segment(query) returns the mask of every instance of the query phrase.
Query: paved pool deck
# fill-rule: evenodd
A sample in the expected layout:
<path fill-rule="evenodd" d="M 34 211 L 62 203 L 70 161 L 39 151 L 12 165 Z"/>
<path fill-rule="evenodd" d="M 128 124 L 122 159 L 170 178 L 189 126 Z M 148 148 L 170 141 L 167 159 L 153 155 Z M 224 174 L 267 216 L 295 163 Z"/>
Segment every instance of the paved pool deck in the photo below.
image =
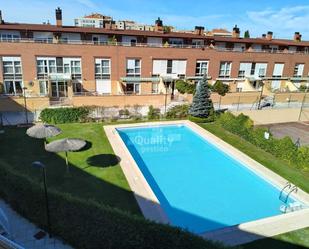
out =
<path fill-rule="evenodd" d="M 3 211 L 9 222 L 10 236 L 11 240 L 19 245 L 23 248 L 28 249 L 74 249 L 68 245 L 63 243 L 60 239 L 55 238 L 51 238 L 47 235 L 43 238 L 39 240 L 33 237 L 37 232 L 42 230 L 36 226 L 29 221 L 18 214 L 10 207 L 7 203 L 0 199 L 0 207 Z"/>
<path fill-rule="evenodd" d="M 266 179 L 281 190 L 285 186 L 287 180 L 276 174 L 248 156 L 196 124 L 187 120 L 183 121 L 149 122 L 148 123 L 126 124 L 104 126 L 105 133 L 109 140 L 116 155 L 121 158 L 120 164 L 123 171 L 133 192 L 145 218 L 162 223 L 169 224 L 170 222 L 167 216 L 161 206 L 157 198 L 150 187 L 132 156 L 116 130 L 117 128 L 132 127 L 139 127 L 164 125 L 173 124 L 184 124 L 235 159 L 239 161 L 245 165 L 258 175 Z M 231 246 L 243 244 L 259 239 L 269 237 L 303 228 L 309 227 L 309 208 L 299 211 L 280 215 L 249 222 L 230 227 L 224 228 L 219 230 L 207 232 L 200 234 L 203 238 L 221 242 Z M 309 195 L 305 192 L 299 189 L 297 193 L 291 196 L 309 206 Z"/>

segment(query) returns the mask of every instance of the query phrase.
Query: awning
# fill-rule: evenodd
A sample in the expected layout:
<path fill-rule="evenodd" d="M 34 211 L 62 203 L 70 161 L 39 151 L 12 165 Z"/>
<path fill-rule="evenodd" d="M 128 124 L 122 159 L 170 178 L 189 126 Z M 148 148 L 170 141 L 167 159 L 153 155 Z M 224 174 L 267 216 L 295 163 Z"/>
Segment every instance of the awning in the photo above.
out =
<path fill-rule="evenodd" d="M 263 80 L 288 80 L 291 78 L 287 77 L 263 77 Z"/>
<path fill-rule="evenodd" d="M 203 79 L 203 76 L 189 76 L 184 79 L 188 80 L 199 80 Z M 209 76 L 207 76 L 207 80 L 210 80 L 212 78 Z"/>
<path fill-rule="evenodd" d="M 309 81 L 309 77 L 293 77 L 289 79 L 292 81 Z"/>
<path fill-rule="evenodd" d="M 145 77 L 124 77 L 120 78 L 122 82 L 159 82 L 160 80 L 160 78 L 158 77 L 147 77 L 149 78 Z"/>
<path fill-rule="evenodd" d="M 71 80 L 71 74 L 63 73 L 50 73 L 49 76 L 50 80 Z"/>

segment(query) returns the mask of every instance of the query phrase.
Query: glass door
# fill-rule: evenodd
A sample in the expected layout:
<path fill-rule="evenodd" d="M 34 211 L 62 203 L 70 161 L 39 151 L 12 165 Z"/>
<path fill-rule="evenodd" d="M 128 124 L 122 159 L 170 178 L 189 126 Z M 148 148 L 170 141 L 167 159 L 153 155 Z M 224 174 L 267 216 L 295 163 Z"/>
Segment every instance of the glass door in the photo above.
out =
<path fill-rule="evenodd" d="M 68 92 L 67 86 L 67 82 L 65 81 L 52 81 L 51 84 L 52 93 L 52 97 L 57 97 L 55 98 L 63 97 L 67 97 L 67 90 Z"/>

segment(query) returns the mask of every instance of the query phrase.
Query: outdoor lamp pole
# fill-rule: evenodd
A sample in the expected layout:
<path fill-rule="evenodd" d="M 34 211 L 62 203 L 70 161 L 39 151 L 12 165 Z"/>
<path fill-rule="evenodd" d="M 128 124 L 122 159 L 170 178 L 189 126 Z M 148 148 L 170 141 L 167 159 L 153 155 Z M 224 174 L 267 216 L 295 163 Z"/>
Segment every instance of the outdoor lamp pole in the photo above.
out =
<path fill-rule="evenodd" d="M 167 84 L 169 83 L 165 82 L 164 81 L 165 89 L 165 109 L 164 113 L 166 114 L 167 108 L 167 103 L 168 89 L 168 85 Z"/>
<path fill-rule="evenodd" d="M 260 92 L 259 100 L 258 105 L 258 110 L 260 110 L 261 102 L 263 94 L 264 86 L 264 82 L 262 82 L 262 88 Z"/>
<path fill-rule="evenodd" d="M 44 188 L 45 204 L 46 208 L 46 212 L 47 226 L 49 236 L 51 239 L 51 229 L 50 218 L 49 205 L 47 189 L 46 178 L 46 168 L 44 164 L 39 161 L 36 161 L 32 163 L 32 166 L 38 168 L 42 169 L 42 173 Z"/>
<path fill-rule="evenodd" d="M 24 104 L 24 108 L 26 120 L 27 125 L 29 123 L 28 120 L 27 104 L 26 97 L 26 92 L 27 88 L 25 87 L 23 87 L 23 92 Z"/>

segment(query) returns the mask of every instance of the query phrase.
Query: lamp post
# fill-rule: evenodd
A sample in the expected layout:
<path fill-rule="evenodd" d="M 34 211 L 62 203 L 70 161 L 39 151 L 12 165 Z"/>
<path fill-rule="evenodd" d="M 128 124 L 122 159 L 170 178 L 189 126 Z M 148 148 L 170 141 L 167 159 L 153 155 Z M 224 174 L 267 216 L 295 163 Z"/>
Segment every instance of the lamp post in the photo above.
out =
<path fill-rule="evenodd" d="M 165 88 L 165 109 L 164 113 L 166 114 L 167 108 L 167 103 L 168 89 L 168 83 L 166 82 L 164 82 Z"/>
<path fill-rule="evenodd" d="M 46 210 L 47 228 L 50 239 L 51 237 L 51 231 L 50 218 L 49 205 L 47 189 L 46 178 L 46 168 L 44 164 L 39 161 L 36 161 L 32 163 L 32 166 L 37 168 L 42 169 L 42 173 L 44 189 L 45 203 Z"/>
<path fill-rule="evenodd" d="M 21 88 L 23 89 L 23 93 L 24 103 L 24 108 L 26 120 L 27 126 L 29 122 L 28 121 L 28 116 L 27 107 L 26 92 L 27 88 L 25 87 Z"/>
<path fill-rule="evenodd" d="M 261 102 L 263 94 L 264 86 L 265 85 L 262 81 L 262 88 L 260 92 L 259 100 L 258 105 L 258 110 L 260 110 Z"/>

